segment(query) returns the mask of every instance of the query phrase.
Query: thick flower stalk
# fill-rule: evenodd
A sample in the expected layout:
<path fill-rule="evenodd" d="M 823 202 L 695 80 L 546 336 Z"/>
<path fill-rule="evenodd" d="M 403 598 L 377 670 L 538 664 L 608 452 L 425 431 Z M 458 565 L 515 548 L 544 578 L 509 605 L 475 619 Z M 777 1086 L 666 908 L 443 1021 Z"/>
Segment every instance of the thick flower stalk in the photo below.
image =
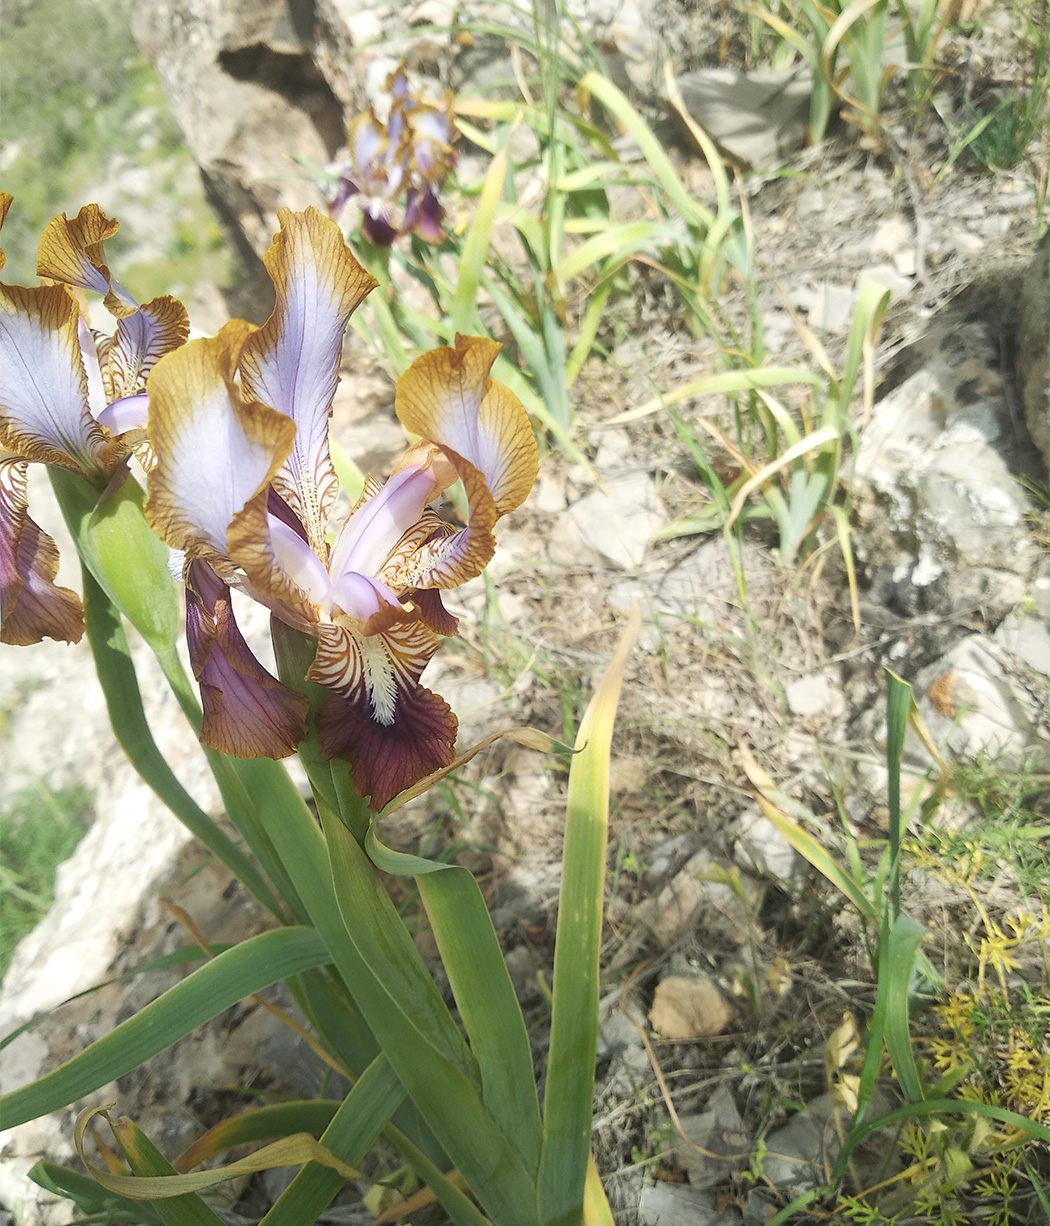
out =
<path fill-rule="evenodd" d="M 17 645 L 35 644 L 47 636 L 62 641 L 79 641 L 84 625 L 79 596 L 55 583 L 59 557 L 54 541 L 28 516 L 26 468 L 35 460 L 80 475 L 101 494 L 117 479 L 131 449 L 141 447 L 145 438 L 136 425 L 144 410 L 146 378 L 159 358 L 185 341 L 189 327 L 184 306 L 172 297 L 161 297 L 140 306 L 110 273 L 102 247 L 120 225 L 90 204 L 71 221 L 63 215 L 50 222 L 38 246 L 38 274 L 53 283 L 30 288 L 0 284 L 0 642 Z M 112 334 L 93 333 L 87 322 L 83 291 L 99 293 L 116 323 Z M 0 192 L 0 226 L 12 200 Z"/>
<path fill-rule="evenodd" d="M 410 92 L 403 66 L 392 73 L 385 85 L 391 105 L 386 123 L 380 121 L 373 107 L 355 117 L 349 128 L 347 153 L 341 166 L 333 212 L 337 217 L 348 200 L 355 197 L 362 210 L 361 226 L 364 237 L 375 246 L 390 247 L 399 235 L 412 232 L 427 242 L 440 243 L 444 237 L 442 227 L 444 212 L 436 194 L 455 165 L 452 95 L 448 92 L 440 106 Z M 402 195 L 404 199 L 402 219 L 395 224 L 394 218 Z"/>
<path fill-rule="evenodd" d="M 185 555 L 188 643 L 204 705 L 204 743 L 241 757 L 290 755 L 308 732 L 308 700 L 267 673 L 250 652 L 236 625 L 229 592 L 236 587 L 266 606 L 275 618 L 317 640 L 307 679 L 331 691 L 316 713 L 316 733 L 323 756 L 348 760 L 355 788 L 375 808 L 454 758 L 457 721 L 446 703 L 419 682 L 443 635 L 456 633 L 456 620 L 443 608 L 440 592 L 478 575 L 494 553 L 494 522 L 525 500 L 537 471 L 537 451 L 526 414 L 514 395 L 488 377 L 499 347 L 487 339 L 464 337 L 417 360 L 397 384 L 396 412 L 408 431 L 419 438 L 383 486 L 371 478 L 343 524 L 336 525 L 337 481 L 329 454 L 328 426 L 347 321 L 375 282 L 356 262 L 334 223 L 312 210 L 280 213 L 281 229 L 265 259 L 278 298 L 273 315 L 260 330 L 234 320 L 212 339 L 191 342 L 158 362 L 150 379 L 148 435 L 157 462 L 149 475 L 147 516 L 159 536 Z M 469 504 L 467 522 L 461 529 L 443 521 L 429 504 L 460 478 Z"/>

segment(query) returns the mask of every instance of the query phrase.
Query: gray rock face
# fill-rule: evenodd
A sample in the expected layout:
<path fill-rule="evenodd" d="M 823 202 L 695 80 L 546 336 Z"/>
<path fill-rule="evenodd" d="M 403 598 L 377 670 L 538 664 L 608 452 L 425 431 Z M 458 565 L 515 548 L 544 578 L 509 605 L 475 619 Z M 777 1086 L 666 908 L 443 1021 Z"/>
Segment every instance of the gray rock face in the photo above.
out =
<path fill-rule="evenodd" d="M 1026 423 L 1031 437 L 1042 457 L 1046 470 L 1050 475 L 1050 231 L 1046 231 L 1023 278 L 1020 303 L 1020 322 L 1016 360 L 1017 380 L 1024 406 Z"/>
<path fill-rule="evenodd" d="M 173 112 L 200 169 L 208 200 L 231 247 L 238 256 L 250 287 L 236 310 L 261 322 L 272 308 L 272 290 L 259 262 L 276 229 L 277 208 L 300 208 L 319 203 L 318 189 L 292 161 L 293 157 L 317 164 L 327 163 L 346 137 L 342 106 L 320 69 L 315 55 L 312 5 L 296 0 L 177 0 L 138 6 L 134 31 L 144 53 L 158 71 Z"/>
<path fill-rule="evenodd" d="M 402 60 L 467 92 L 486 93 L 485 81 L 513 81 L 507 38 L 478 34 L 471 47 L 460 47 L 453 36 L 463 10 L 446 0 L 426 0 L 408 5 L 381 0 L 159 0 L 136 7 L 135 35 L 145 55 L 158 71 L 173 113 L 198 164 L 209 201 L 247 277 L 244 291 L 231 305 L 233 312 L 261 322 L 272 308 L 272 291 L 259 262 L 277 228 L 276 210 L 321 205 L 321 193 L 304 166 L 328 164 L 345 141 L 348 122 L 367 103 L 377 103 L 389 73 Z M 671 5 L 644 5 L 635 0 L 573 0 L 564 7 L 600 49 L 625 87 L 653 89 L 652 77 L 663 60 L 658 35 L 670 20 Z M 471 20 L 532 38 L 532 21 L 526 9 L 499 0 L 469 7 Z"/>

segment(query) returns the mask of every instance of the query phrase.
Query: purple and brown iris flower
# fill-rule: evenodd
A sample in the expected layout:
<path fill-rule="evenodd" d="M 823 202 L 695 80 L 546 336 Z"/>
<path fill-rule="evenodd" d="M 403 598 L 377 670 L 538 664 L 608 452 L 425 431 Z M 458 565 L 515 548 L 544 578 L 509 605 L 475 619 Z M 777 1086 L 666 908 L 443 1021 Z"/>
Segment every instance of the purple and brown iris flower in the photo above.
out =
<path fill-rule="evenodd" d="M 341 168 L 332 213 L 337 217 L 348 199 L 356 198 L 362 210 L 361 229 L 366 240 L 375 246 L 390 247 L 400 234 L 414 233 L 428 243 L 442 242 L 444 212 L 436 193 L 455 166 L 454 129 L 451 92 L 447 93 L 441 105 L 426 100 L 411 93 L 403 66 L 389 76 L 386 86 L 391 105 L 386 123 L 380 121 L 373 107 L 356 116 L 349 127 L 347 161 Z M 400 196 L 405 195 L 403 217 L 398 225 L 393 220 Z"/>
<path fill-rule="evenodd" d="M 80 600 L 73 591 L 55 584 L 59 557 L 54 541 L 28 516 L 27 467 L 32 460 L 65 469 L 90 480 L 102 494 L 144 439 L 136 421 L 144 412 L 146 379 L 159 357 L 185 342 L 188 331 L 187 311 L 175 298 L 161 297 L 140 306 L 110 273 L 102 246 L 120 227 L 95 205 L 85 206 L 73 221 L 63 215 L 53 220 L 42 235 L 38 251 L 38 275 L 53 283 L 30 287 L 0 284 L 0 642 L 24 646 L 46 638 L 77 642 L 85 628 Z M 84 291 L 98 292 L 116 323 L 112 334 L 93 333 L 86 320 Z M 12 199 L 0 192 L 0 226 Z"/>
<path fill-rule="evenodd" d="M 281 229 L 265 259 L 278 298 L 274 313 L 261 329 L 233 320 L 213 339 L 194 341 L 159 361 L 150 379 L 148 435 L 157 462 L 149 474 L 146 514 L 158 535 L 185 555 L 188 644 L 205 711 L 202 741 L 240 757 L 290 755 L 308 732 L 308 700 L 267 673 L 252 655 L 234 620 L 231 586 L 267 606 L 274 618 L 317 639 L 308 679 L 331 691 L 316 712 L 316 734 L 324 757 L 349 760 L 354 787 L 377 811 L 401 791 L 453 760 L 457 722 L 446 702 L 419 682 L 443 635 L 455 634 L 457 622 L 444 608 L 439 593 L 478 575 L 494 551 L 493 528 L 498 518 L 522 503 L 538 470 L 536 445 L 523 407 L 508 390 L 488 377 L 500 347 L 487 339 L 466 337 L 417 359 L 397 384 L 396 411 L 406 430 L 419 438 L 384 485 L 370 478 L 344 523 L 334 524 L 338 484 L 329 453 L 328 425 L 348 318 L 376 283 L 354 258 L 335 224 L 311 208 L 303 213 L 280 212 Z M 459 478 L 469 506 L 466 526 L 457 528 L 441 519 L 430 504 Z"/>

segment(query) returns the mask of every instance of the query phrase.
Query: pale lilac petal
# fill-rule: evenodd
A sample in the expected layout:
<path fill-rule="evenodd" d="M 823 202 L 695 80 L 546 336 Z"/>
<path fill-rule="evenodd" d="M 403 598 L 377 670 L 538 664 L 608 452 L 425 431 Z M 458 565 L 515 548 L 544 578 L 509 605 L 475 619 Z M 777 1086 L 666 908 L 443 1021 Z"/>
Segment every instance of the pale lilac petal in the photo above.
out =
<path fill-rule="evenodd" d="M 419 518 L 423 510 L 439 491 L 431 467 L 419 465 L 404 468 L 392 476 L 378 492 L 356 507 L 341 531 L 331 555 L 329 568 L 334 580 L 351 571 L 366 575 L 375 575 L 404 534 Z"/>
<path fill-rule="evenodd" d="M 344 333 L 351 314 L 376 283 L 354 258 L 336 225 L 313 208 L 301 213 L 280 210 L 281 230 L 264 259 L 278 298 L 268 323 L 249 339 L 239 362 L 244 399 L 254 399 L 292 418 L 296 426 L 293 449 L 272 484 L 299 518 L 316 553 L 324 552 L 327 519 L 339 488 L 328 451 L 328 422 L 339 371 Z"/>
<path fill-rule="evenodd" d="M 259 501 L 260 534 L 264 534 L 265 492 L 276 471 L 291 449 L 295 426 L 286 416 L 258 403 L 245 403 L 233 380 L 236 363 L 251 326 L 235 320 L 224 327 L 216 338 L 190 342 L 159 360 L 150 377 L 149 439 L 158 461 L 149 475 L 147 515 L 154 529 L 169 545 L 186 551 L 192 557 L 209 557 L 218 562 L 228 555 L 230 526 L 250 502 Z"/>
<path fill-rule="evenodd" d="M 384 610 L 392 608 L 401 613 L 402 607 L 395 592 L 380 581 L 355 573 L 349 573 L 341 576 L 332 587 L 329 602 L 329 608 L 337 608 L 344 613 L 362 623 L 366 623 Z"/>
<path fill-rule="evenodd" d="M 98 414 L 97 421 L 113 436 L 118 436 L 130 430 L 146 429 L 148 421 L 149 396 L 145 393 L 124 397 L 111 403 Z"/>
<path fill-rule="evenodd" d="M 102 371 L 94 337 L 82 318 L 78 318 L 77 331 L 83 365 L 87 382 L 89 411 L 96 420 L 108 402 L 103 380 Z"/>
<path fill-rule="evenodd" d="M 78 314 L 75 300 L 63 286 L 28 288 L 0 285 L 0 444 L 26 459 L 53 463 L 89 475 L 107 472 L 113 467 L 114 449 L 89 413 L 87 396 L 88 386 L 78 335 Z"/>
<path fill-rule="evenodd" d="M 185 343 L 189 330 L 188 316 L 182 303 L 171 297 L 162 297 L 153 300 L 118 321 L 116 331 L 104 354 L 100 353 L 106 400 L 111 401 L 145 391 L 147 377 L 160 357 Z"/>
<path fill-rule="evenodd" d="M 331 583 L 327 569 L 302 536 L 270 513 L 267 517 L 271 544 L 276 560 L 287 575 L 310 599 L 316 606 L 327 609 L 330 602 Z"/>

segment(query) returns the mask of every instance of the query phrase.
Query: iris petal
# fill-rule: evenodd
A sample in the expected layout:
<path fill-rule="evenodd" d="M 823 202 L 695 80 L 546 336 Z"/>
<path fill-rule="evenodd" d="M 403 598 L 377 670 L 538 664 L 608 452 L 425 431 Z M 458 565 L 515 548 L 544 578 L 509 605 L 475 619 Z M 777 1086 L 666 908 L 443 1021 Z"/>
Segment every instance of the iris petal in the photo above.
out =
<path fill-rule="evenodd" d="M 265 536 L 265 502 L 267 486 L 292 447 L 296 424 L 283 414 L 258 403 L 244 401 L 232 379 L 238 358 L 251 329 L 241 321 L 232 321 L 212 340 L 196 340 L 163 357 L 150 375 L 149 437 L 158 462 L 149 475 L 147 516 L 155 530 L 172 547 L 185 550 L 190 557 L 208 557 L 220 561 L 228 557 L 230 525 L 251 501 L 257 504 L 259 540 Z"/>
<path fill-rule="evenodd" d="M 118 231 L 119 222 L 106 216 L 96 204 L 83 207 L 75 219 L 70 220 L 63 214 L 52 221 L 42 235 L 38 249 L 37 275 L 103 294 L 105 307 L 115 316 L 127 315 L 138 309 L 138 303 L 114 278 L 105 262 L 103 243 Z"/>
<path fill-rule="evenodd" d="M 494 500 L 497 514 L 501 516 L 520 505 L 528 495 L 538 471 L 538 451 L 524 407 L 508 389 L 488 378 L 501 346 L 489 339 L 457 335 L 455 347 L 441 347 L 417 359 L 398 381 L 395 406 L 398 417 L 408 430 L 457 453 L 481 472 Z"/>
<path fill-rule="evenodd" d="M 264 260 L 277 294 L 276 308 L 267 323 L 247 341 L 239 364 L 244 395 L 291 417 L 296 427 L 291 453 L 273 480 L 274 487 L 304 524 L 311 545 L 319 555 L 325 551 L 325 526 L 339 488 L 328 450 L 328 420 L 336 387 L 344 333 L 352 312 L 377 283 L 353 257 L 336 225 L 313 208 L 301 213 L 280 210 L 281 229 Z"/>
<path fill-rule="evenodd" d="M 0 460 L 0 641 L 13 645 L 30 645 L 49 637 L 58 641 L 77 642 L 83 634 L 84 622 L 80 600 L 74 592 L 54 584 L 58 565 L 58 551 L 51 537 L 42 531 L 28 515 L 26 500 L 26 461 L 15 458 Z"/>
<path fill-rule="evenodd" d="M 451 480 L 445 481 L 443 487 L 435 477 L 432 463 L 409 465 L 399 470 L 377 491 L 373 485 L 366 485 L 365 493 L 344 525 L 333 549 L 329 568 L 334 578 L 350 572 L 372 575 L 376 574 L 405 533 L 418 521 L 425 507 Z"/>
<path fill-rule="evenodd" d="M 29 288 L 0 285 L 0 443 L 24 458 L 57 464 L 85 475 L 109 472 L 115 462 L 116 450 L 90 415 L 88 404 L 88 387 L 79 340 L 77 303 L 63 286 Z"/>
<path fill-rule="evenodd" d="M 317 656 L 307 676 L 337 691 L 319 709 L 316 722 L 319 742 L 325 757 L 348 759 L 355 787 L 362 796 L 371 796 L 371 807 L 378 809 L 417 780 L 453 760 L 458 721 L 443 699 L 419 685 L 419 678 L 437 646 L 437 638 L 421 619 L 398 624 L 379 634 L 361 636 L 345 625 L 321 626 Z"/>
<path fill-rule="evenodd" d="M 441 697 L 420 685 L 400 695 L 398 719 L 391 725 L 383 725 L 374 718 L 363 695 L 357 694 L 350 699 L 335 694 L 324 701 L 316 718 L 319 742 L 326 757 L 349 760 L 353 784 L 361 796 L 370 798 L 370 806 L 378 812 L 397 795 L 423 778 L 454 760 L 458 721 L 446 702 Z"/>
<path fill-rule="evenodd" d="M 145 391 L 147 376 L 161 356 L 185 343 L 189 332 L 188 316 L 182 303 L 171 297 L 162 297 L 153 300 L 119 321 L 114 335 L 103 340 L 98 346 L 106 401 L 110 402 Z"/>
<path fill-rule="evenodd" d="M 204 715 L 201 742 L 224 753 L 243 758 L 267 757 L 280 758 L 290 755 L 307 733 L 308 700 L 271 676 L 256 660 L 236 625 L 228 588 L 205 562 L 191 562 L 187 572 L 187 640 L 194 674 L 200 684 Z"/>

